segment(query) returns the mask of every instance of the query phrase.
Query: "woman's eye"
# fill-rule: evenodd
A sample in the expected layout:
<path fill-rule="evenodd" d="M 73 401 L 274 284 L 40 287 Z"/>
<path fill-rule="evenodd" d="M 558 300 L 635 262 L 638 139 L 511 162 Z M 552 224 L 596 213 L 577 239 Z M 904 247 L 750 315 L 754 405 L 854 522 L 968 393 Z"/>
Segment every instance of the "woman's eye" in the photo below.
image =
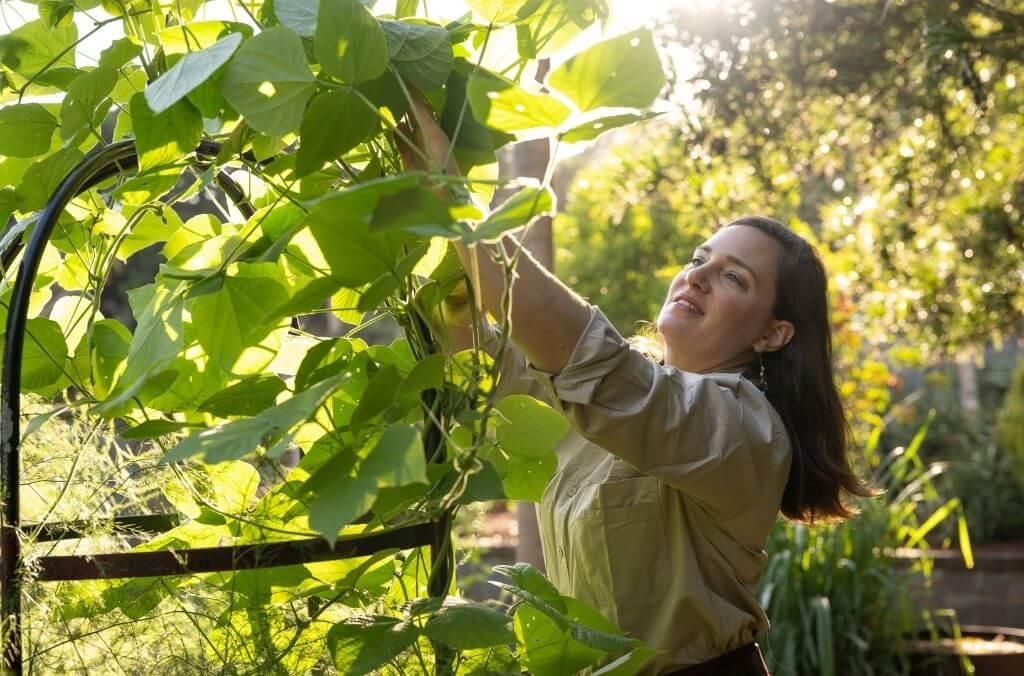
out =
<path fill-rule="evenodd" d="M 734 273 L 728 273 L 727 276 L 729 278 L 736 283 L 741 286 L 743 286 L 743 284 L 742 280 L 739 276 Z"/>
<path fill-rule="evenodd" d="M 700 265 L 703 261 L 700 257 L 695 257 L 690 260 L 690 264 L 695 266 Z"/>

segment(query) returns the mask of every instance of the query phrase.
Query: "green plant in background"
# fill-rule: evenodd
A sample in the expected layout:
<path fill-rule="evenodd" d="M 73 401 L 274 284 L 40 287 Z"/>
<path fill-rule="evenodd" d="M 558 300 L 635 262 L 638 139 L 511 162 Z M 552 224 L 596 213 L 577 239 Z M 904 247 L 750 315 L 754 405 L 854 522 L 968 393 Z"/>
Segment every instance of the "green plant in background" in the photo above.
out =
<path fill-rule="evenodd" d="M 829 675 L 907 674 L 909 663 L 904 643 L 928 625 L 926 611 L 918 610 L 912 590 L 926 582 L 931 570 L 927 559 L 921 559 L 904 569 L 890 556 L 895 549 L 907 547 L 928 548 L 927 536 L 944 521 L 956 522 L 960 547 L 967 567 L 974 565 L 966 521 L 959 498 L 941 496 L 933 479 L 944 470 L 942 465 L 924 463 L 918 455 L 928 427 L 924 425 L 906 448 L 898 447 L 881 456 L 873 477 L 874 484 L 889 489 L 883 498 L 862 502 L 860 514 L 842 524 L 809 526 L 780 521 L 770 537 L 767 549 L 769 558 L 759 589 L 759 600 L 769 616 L 771 628 L 763 642 L 769 667 L 782 673 Z M 864 452 L 878 454 L 879 426 Z"/>
<path fill-rule="evenodd" d="M 633 333 L 637 321 L 652 321 L 670 275 L 686 263 L 688 242 L 745 213 L 765 213 L 813 236 L 830 272 L 838 318 L 861 345 L 854 366 L 867 360 L 919 367 L 970 346 L 1016 335 L 1024 312 L 1024 295 L 1020 294 L 1024 203 L 1019 159 L 1024 153 L 1024 49 L 1024 6 L 1018 0 L 995 6 L 982 0 L 886 3 L 804 0 L 756 0 L 740 3 L 687 3 L 659 28 L 664 42 L 686 47 L 696 64 L 680 58 L 672 98 L 677 106 L 653 123 L 635 129 L 578 176 L 558 222 L 559 270 L 580 280 L 579 292 L 607 306 L 620 331 Z M 882 45 L 866 55 L 864 44 Z M 601 201 L 602 190 L 616 198 Z"/>
<path fill-rule="evenodd" d="M 888 423 L 882 436 L 882 444 L 890 447 L 908 443 L 918 427 L 930 418 L 929 434 L 921 446 L 920 455 L 926 462 L 942 462 L 948 469 L 935 479 L 943 492 L 961 497 L 970 527 L 972 540 L 977 543 L 1019 539 L 1024 525 L 1024 487 L 1015 471 L 1016 464 L 1008 446 L 1000 441 L 997 431 L 999 404 L 1010 395 L 1012 365 L 1004 356 L 993 354 L 976 373 L 980 406 L 977 410 L 964 410 L 956 382 L 954 365 L 948 364 L 928 369 L 924 374 L 919 388 L 904 396 L 886 415 Z M 937 538 L 954 536 L 954 527 L 947 523 L 934 534 Z"/>
<path fill-rule="evenodd" d="M 29 315 L 21 386 L 63 413 L 38 412 L 25 429 L 64 425 L 71 409 L 121 441 L 112 478 L 81 487 L 88 437 L 59 477 L 63 489 L 39 491 L 47 519 L 66 514 L 91 518 L 168 508 L 180 525 L 143 543 L 122 533 L 94 542 L 40 543 L 26 533 L 26 560 L 66 547 L 78 552 L 130 547 L 142 551 L 321 537 L 331 544 L 349 535 L 424 521 L 477 500 L 538 499 L 556 465 L 553 450 L 568 428 L 565 419 L 536 399 L 518 396 L 494 402 L 495 359 L 478 349 L 450 355 L 429 321 L 436 306 L 464 277 L 449 241 L 488 241 L 554 208 L 549 184 L 496 178 L 495 150 L 525 134 L 554 136 L 559 144 L 590 141 L 609 129 L 642 119 L 666 80 L 649 30 L 612 37 L 573 55 L 547 75 L 549 93 L 531 92 L 519 84 L 528 68 L 608 13 L 602 0 L 469 0 L 470 13 L 447 23 L 425 16 L 427 3 L 400 0 L 389 15 L 356 0 L 245 0 L 235 20 L 207 18 L 203 0 L 88 0 L 36 4 L 37 15 L 0 37 L 0 218 L 16 220 L 2 238 L 5 247 L 22 238 L 62 178 L 89 153 L 114 141 L 133 140 L 139 156 L 138 175 L 113 177 L 72 200 L 60 218 L 36 280 Z M 68 664 L 87 672 L 112 657 L 125 672 L 164 666 L 181 671 L 425 670 L 441 645 L 440 671 L 508 670 L 556 673 L 613 658 L 628 673 L 648 654 L 592 610 L 554 593 L 535 571 L 516 569 L 506 590 L 521 599 L 514 610 L 426 597 L 433 571 L 422 549 L 351 560 L 217 574 L 49 585 L 29 581 L 24 652 L 29 669 Z M 396 140 L 413 88 L 423 92 L 453 142 L 452 153 L 468 178 L 403 171 Z M 145 248 L 164 258 L 154 281 L 128 292 L 135 330 L 99 312 L 101 294 L 111 271 Z M 213 188 L 221 170 L 239 184 L 255 214 L 247 218 L 235 210 L 182 220 L 174 207 Z M 79 62 L 77 20 L 122 30 L 92 65 Z M 322 338 L 303 330 L 302 317 L 331 311 L 356 328 L 342 337 Z M 434 192 L 436 184 L 486 200 L 500 184 L 517 190 L 491 214 Z M 358 332 L 389 314 L 404 333 L 391 345 L 367 345 Z M 8 305 L 16 264 L 3 274 L 1 321 Z M 202 139 L 223 144 L 217 157 L 195 155 Z M 498 42 L 516 46 L 511 52 L 489 49 Z M 501 351 L 509 334 L 501 316 Z"/>
<path fill-rule="evenodd" d="M 1018 480 L 1018 485 L 1024 490 L 1024 357 L 1020 357 L 1018 361 L 1011 380 L 1011 384 L 997 418 L 997 438 L 1000 445 L 1008 452 L 1014 472 Z"/>
<path fill-rule="evenodd" d="M 941 483 L 944 492 L 960 496 L 969 525 L 972 541 L 978 543 L 1005 541 L 1019 541 L 1024 530 L 1024 484 L 1012 456 L 999 445 L 990 442 L 973 449 L 965 456 L 949 462 L 949 470 L 942 476 L 948 480 Z M 946 535 L 951 529 L 948 525 L 940 530 Z"/>

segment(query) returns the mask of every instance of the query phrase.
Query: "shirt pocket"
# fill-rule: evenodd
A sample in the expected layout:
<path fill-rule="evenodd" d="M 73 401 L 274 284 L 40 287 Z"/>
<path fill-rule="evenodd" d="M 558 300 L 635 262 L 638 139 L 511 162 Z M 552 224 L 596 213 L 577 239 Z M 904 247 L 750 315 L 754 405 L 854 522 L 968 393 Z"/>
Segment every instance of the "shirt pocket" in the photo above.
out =
<path fill-rule="evenodd" d="M 597 485 L 591 504 L 569 528 L 570 549 L 574 554 L 570 572 L 573 595 L 619 605 L 640 604 L 662 601 L 672 582 L 672 572 L 657 479 L 650 476 L 636 476 L 606 481 Z"/>

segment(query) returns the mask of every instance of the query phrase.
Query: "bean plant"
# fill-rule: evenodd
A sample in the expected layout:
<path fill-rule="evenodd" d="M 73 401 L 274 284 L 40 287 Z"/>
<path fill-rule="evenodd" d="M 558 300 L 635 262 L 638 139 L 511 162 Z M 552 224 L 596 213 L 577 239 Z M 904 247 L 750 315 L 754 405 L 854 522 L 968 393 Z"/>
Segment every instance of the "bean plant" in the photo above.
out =
<path fill-rule="evenodd" d="M 643 29 L 576 48 L 571 39 L 608 15 L 604 0 L 468 0 L 465 16 L 439 21 L 417 0 L 229 0 L 225 16 L 211 19 L 204 0 L 37 0 L 37 15 L 18 21 L 5 11 L 11 30 L 0 38 L 0 215 L 7 224 L 0 246 L 10 251 L 32 232 L 39 211 L 69 171 L 102 146 L 131 140 L 138 154 L 138 170 L 122 172 L 74 198 L 62 213 L 34 282 L 23 360 L 25 470 L 25 585 L 24 656 L 28 670 L 194 673 L 412 672 L 565 674 L 597 664 L 607 673 L 628 673 L 653 652 L 522 564 L 501 568 L 511 605 L 465 602 L 452 585 L 445 598 L 427 593 L 439 571 L 423 548 L 337 561 L 195 575 L 68 583 L 32 583 L 33 558 L 54 553 L 174 549 L 320 537 L 331 544 L 360 533 L 441 519 L 472 502 L 497 499 L 537 500 L 556 466 L 553 449 L 568 430 L 566 420 L 540 401 L 524 396 L 496 397 L 497 365 L 508 346 L 508 316 L 495 315 L 499 347 L 451 352 L 436 315 L 444 298 L 466 278 L 452 243 L 483 247 L 509 271 L 515 259 L 487 244 L 555 208 L 549 169 L 541 181 L 497 174 L 496 151 L 519 138 L 549 137 L 556 149 L 644 119 L 666 81 L 652 37 Z M 403 169 L 398 147 L 412 96 L 425 96 L 452 142 L 451 153 L 465 176 Z M 179 525 L 156 536 L 99 529 L 87 539 L 43 543 L 35 538 L 42 523 L 160 511 L 172 513 Z M 162 256 L 154 280 L 127 292 L 133 324 L 104 313 L 103 292 L 112 274 L 144 251 Z M 217 191 L 227 178 L 241 189 L 235 206 L 183 219 L 181 205 Z M 354 327 L 342 336 L 321 337 L 303 328 L 309 317 L 327 312 Z M 403 335 L 389 345 L 369 345 L 360 332 L 389 316 Z M 92 62 L 78 54 L 81 42 L 113 25 L 120 32 Z M 3 274 L 0 308 L 5 320 L 18 259 Z M 31 441 L 68 438 L 58 462 Z M 538 58 L 557 61 L 541 87 L 532 81 Z M 498 186 L 510 197 L 487 209 Z M 478 347 L 484 318 L 475 307 Z"/>

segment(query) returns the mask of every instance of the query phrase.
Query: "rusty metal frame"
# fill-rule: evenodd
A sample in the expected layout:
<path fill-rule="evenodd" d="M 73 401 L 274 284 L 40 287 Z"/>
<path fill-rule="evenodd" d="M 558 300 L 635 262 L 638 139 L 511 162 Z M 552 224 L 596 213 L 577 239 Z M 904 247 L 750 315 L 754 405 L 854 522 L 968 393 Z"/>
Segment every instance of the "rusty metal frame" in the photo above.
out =
<path fill-rule="evenodd" d="M 112 177 L 138 169 L 138 157 L 133 141 L 122 141 L 96 149 L 69 172 L 40 212 L 24 251 L 8 311 L 0 384 L 0 615 L 2 621 L 4 666 L 12 673 L 22 674 L 21 593 L 24 572 L 19 530 L 32 524 L 21 524 L 19 495 L 21 366 L 29 300 L 42 255 L 62 211 L 75 196 Z M 146 577 L 252 569 L 367 556 L 382 550 L 430 546 L 432 567 L 436 572 L 427 585 L 430 596 L 445 596 L 454 576 L 454 559 L 450 536 L 452 513 L 446 510 L 434 521 L 340 538 L 332 547 L 321 538 L 184 550 L 41 557 L 34 560 L 36 580 L 50 581 Z M 177 514 L 156 514 L 113 518 L 114 527 L 145 533 L 164 532 L 178 524 Z M 84 537 L 93 522 L 74 521 L 38 526 L 38 541 L 52 541 Z M 240 187 L 222 170 L 215 175 L 219 186 L 248 219 L 254 212 Z M 424 448 L 428 459 L 444 444 L 441 432 L 432 420 L 424 424 Z M 196 150 L 196 166 L 209 166 L 222 147 L 220 143 L 204 140 Z M 6 271 L 21 249 L 20 239 L 0 254 L 0 263 Z M 423 405 L 429 408 L 438 394 L 429 389 L 423 393 Z M 368 522 L 367 515 L 356 521 Z"/>

